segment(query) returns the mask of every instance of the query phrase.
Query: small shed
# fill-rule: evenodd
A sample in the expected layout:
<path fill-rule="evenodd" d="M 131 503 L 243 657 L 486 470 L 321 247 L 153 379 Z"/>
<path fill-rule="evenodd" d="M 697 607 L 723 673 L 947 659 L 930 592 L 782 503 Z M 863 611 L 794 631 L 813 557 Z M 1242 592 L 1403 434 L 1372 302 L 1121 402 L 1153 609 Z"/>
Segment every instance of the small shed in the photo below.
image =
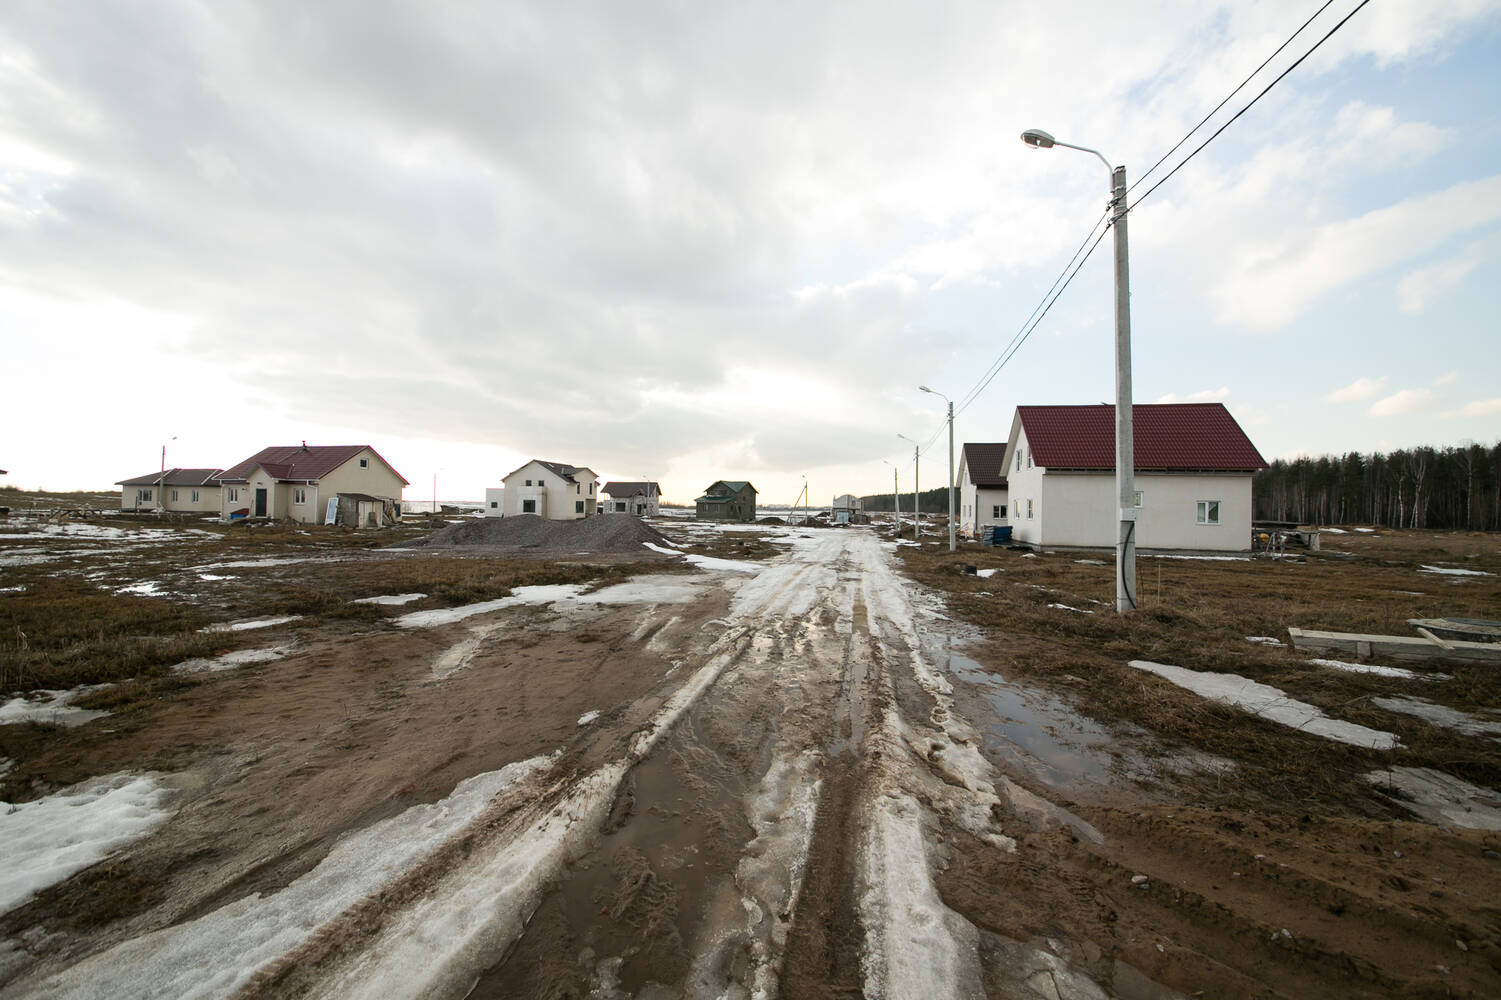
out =
<path fill-rule="evenodd" d="M 696 517 L 702 520 L 729 521 L 747 523 L 755 521 L 757 492 L 753 485 L 746 481 L 726 481 L 720 480 L 710 485 L 703 496 L 696 499 Z"/>
<path fill-rule="evenodd" d="M 333 508 L 331 518 L 326 518 L 326 522 L 349 527 L 375 527 L 396 523 L 399 513 L 395 501 L 366 494 L 340 492 L 329 506 Z"/>

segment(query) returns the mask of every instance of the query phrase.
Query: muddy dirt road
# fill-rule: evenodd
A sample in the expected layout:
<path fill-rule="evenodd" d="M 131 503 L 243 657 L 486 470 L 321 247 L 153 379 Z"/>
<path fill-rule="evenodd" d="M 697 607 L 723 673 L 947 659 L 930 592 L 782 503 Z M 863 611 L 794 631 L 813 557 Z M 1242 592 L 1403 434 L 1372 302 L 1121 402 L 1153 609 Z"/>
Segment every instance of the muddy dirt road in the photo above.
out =
<path fill-rule="evenodd" d="M 231 672 L 158 711 L 71 744 L 46 765 L 87 776 L 125 768 L 158 772 L 174 811 L 153 836 L 121 851 L 92 891 L 138 893 L 110 922 L 70 918 L 91 883 L 76 878 L 10 915 L 0 959 L 5 997 L 1069 997 L 1486 995 L 1495 985 L 1495 835 L 1362 819 L 1221 814 L 1132 781 L 1162 764 L 1144 733 L 1105 732 L 1050 695 L 1007 685 L 961 651 L 965 633 L 945 618 L 940 603 L 896 572 L 890 544 L 865 530 L 782 533 L 786 554 L 763 564 L 724 564 L 707 573 L 646 578 L 602 590 L 544 587 L 476 613 L 416 612 L 383 629 L 317 637 L 275 662 Z M 1394 901 L 1394 884 L 1432 880 L 1444 890 Z"/>

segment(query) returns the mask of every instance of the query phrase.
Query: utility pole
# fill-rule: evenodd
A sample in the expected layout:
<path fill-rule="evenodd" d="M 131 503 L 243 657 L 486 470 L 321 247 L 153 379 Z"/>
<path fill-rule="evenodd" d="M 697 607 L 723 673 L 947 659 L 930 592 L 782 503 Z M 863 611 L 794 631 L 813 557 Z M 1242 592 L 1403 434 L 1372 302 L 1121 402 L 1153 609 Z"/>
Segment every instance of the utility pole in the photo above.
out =
<path fill-rule="evenodd" d="M 893 503 L 895 518 L 895 537 L 900 538 L 900 510 L 899 497 L 898 470 L 897 466 L 890 462 L 883 459 L 883 463 L 892 467 L 893 471 Z"/>
<path fill-rule="evenodd" d="M 920 541 L 920 479 L 919 470 L 920 448 L 917 442 L 905 435 L 896 435 L 914 445 L 914 540 Z"/>
<path fill-rule="evenodd" d="M 1029 129 L 1020 135 L 1024 143 L 1034 148 L 1047 149 L 1057 145 L 1096 155 L 1111 172 L 1111 224 L 1114 229 L 1114 248 L 1116 420 L 1116 451 L 1115 460 L 1118 507 L 1118 527 L 1116 551 L 1117 611 L 1123 612 L 1137 608 L 1135 529 L 1138 513 L 1135 504 L 1129 277 L 1127 227 L 1127 187 L 1125 166 L 1115 166 L 1098 150 L 1066 143 L 1039 129 Z"/>
<path fill-rule="evenodd" d="M 948 505 L 949 547 L 951 553 L 956 552 L 956 529 L 954 449 L 954 421 L 953 402 L 946 396 L 926 386 L 919 386 L 919 390 L 938 395 L 947 402 L 947 414 L 949 445 Z"/>

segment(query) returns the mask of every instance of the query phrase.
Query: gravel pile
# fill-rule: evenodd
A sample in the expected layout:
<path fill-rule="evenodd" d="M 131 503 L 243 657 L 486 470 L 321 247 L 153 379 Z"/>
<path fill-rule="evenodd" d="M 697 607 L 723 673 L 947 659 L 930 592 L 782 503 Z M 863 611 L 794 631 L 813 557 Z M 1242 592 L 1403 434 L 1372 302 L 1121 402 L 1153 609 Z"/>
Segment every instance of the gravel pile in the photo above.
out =
<path fill-rule="evenodd" d="M 479 518 L 448 526 L 423 538 L 404 543 L 402 547 L 480 547 L 542 549 L 569 552 L 650 554 L 643 547 L 643 542 L 664 545 L 672 544 L 659 532 L 635 517 L 624 515 L 597 516 L 571 521 L 549 521 L 537 515 L 522 514 L 499 518 Z"/>

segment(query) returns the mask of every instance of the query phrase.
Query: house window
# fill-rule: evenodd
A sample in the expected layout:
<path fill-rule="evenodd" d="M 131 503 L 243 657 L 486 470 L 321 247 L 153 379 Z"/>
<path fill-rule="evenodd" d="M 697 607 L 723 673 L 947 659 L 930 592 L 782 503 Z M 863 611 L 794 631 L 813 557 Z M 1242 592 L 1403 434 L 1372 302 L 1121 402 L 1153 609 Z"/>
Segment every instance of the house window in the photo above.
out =
<path fill-rule="evenodd" d="M 530 487 L 533 485 L 533 481 L 530 478 L 525 481 L 525 486 Z"/>
<path fill-rule="evenodd" d="M 359 461 L 359 468 L 364 469 L 368 468 L 368 458 L 361 457 Z"/>
<path fill-rule="evenodd" d="M 200 495 L 198 490 L 195 489 L 191 491 L 191 501 L 195 503 L 199 502 L 200 499 Z"/>
<path fill-rule="evenodd" d="M 522 513 L 536 513 L 536 501 L 533 499 L 524 499 L 522 502 Z"/>
<path fill-rule="evenodd" d="M 581 514 L 584 513 L 585 503 L 581 500 L 576 501 L 575 508 L 575 513 Z"/>
<path fill-rule="evenodd" d="M 1020 471 L 1022 467 L 1022 454 L 1019 448 L 1015 453 L 1015 466 L 1017 471 Z"/>
<path fill-rule="evenodd" d="M 305 488 L 294 488 L 293 493 L 293 503 L 297 505 L 302 505 L 306 503 L 306 493 Z"/>
<path fill-rule="evenodd" d="M 589 485 L 590 487 L 590 495 L 593 496 L 594 492 L 595 484 L 591 482 Z"/>
<path fill-rule="evenodd" d="M 490 509 L 497 509 L 499 504 L 495 501 L 491 501 L 489 505 Z"/>
<path fill-rule="evenodd" d="M 537 487 L 545 487 L 545 480 L 541 479 L 537 479 Z"/>
<path fill-rule="evenodd" d="M 1196 523 L 1207 525 L 1220 525 L 1220 500 L 1201 500 L 1196 503 Z"/>
<path fill-rule="evenodd" d="M 1027 519 L 1033 519 L 1033 500 L 1029 497 L 1026 502 Z"/>
<path fill-rule="evenodd" d="M 170 496 L 171 501 L 176 502 L 179 500 L 179 491 L 175 489 L 171 491 Z"/>
<path fill-rule="evenodd" d="M 1027 468 L 1033 468 L 1033 461 L 1029 451 L 1026 454 L 1026 462 Z"/>
<path fill-rule="evenodd" d="M 617 501 L 615 504 L 615 510 L 618 512 L 625 512 L 627 508 L 625 501 Z"/>
<path fill-rule="evenodd" d="M 143 501 L 150 501 L 152 498 L 152 490 L 148 489 L 138 489 L 138 502 Z"/>
<path fill-rule="evenodd" d="M 1005 505 L 993 505 L 992 519 L 1000 519 L 1005 517 Z"/>
<path fill-rule="evenodd" d="M 1143 491 L 1134 491 L 1134 506 L 1141 509 L 1144 505 L 1143 500 Z"/>
<path fill-rule="evenodd" d="M 227 501 L 232 503 L 238 501 L 238 488 L 229 488 L 227 491 Z"/>
<path fill-rule="evenodd" d="M 576 484 L 576 495 L 581 494 L 582 490 L 582 484 Z"/>

